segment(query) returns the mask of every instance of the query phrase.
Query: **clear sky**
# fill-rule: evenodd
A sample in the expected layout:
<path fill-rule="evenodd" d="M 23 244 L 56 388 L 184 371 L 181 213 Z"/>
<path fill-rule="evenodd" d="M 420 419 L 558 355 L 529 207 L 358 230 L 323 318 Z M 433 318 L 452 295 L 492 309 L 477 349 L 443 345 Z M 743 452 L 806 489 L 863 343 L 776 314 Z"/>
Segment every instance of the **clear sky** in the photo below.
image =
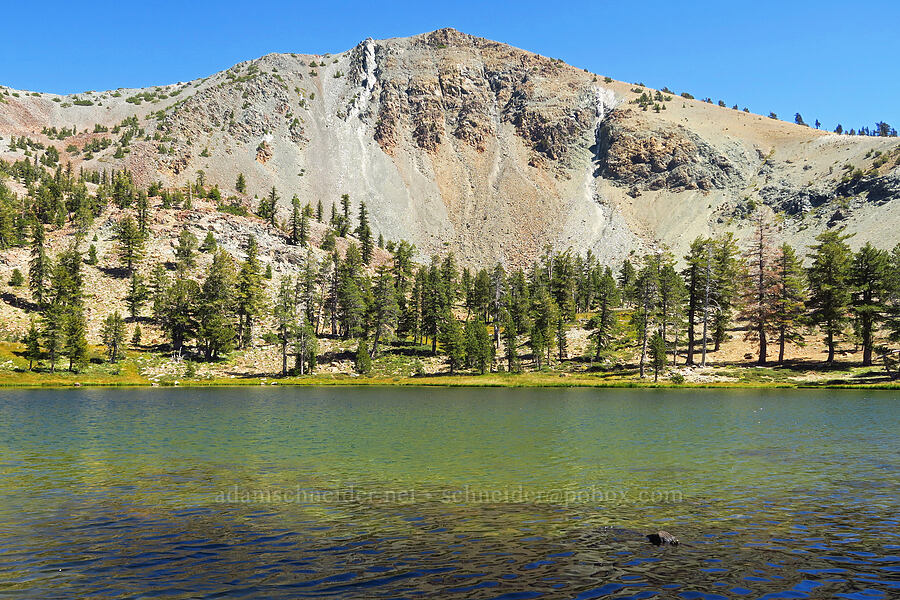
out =
<path fill-rule="evenodd" d="M 764 114 L 774 111 L 787 120 L 799 111 L 808 123 L 820 120 L 829 130 L 839 122 L 846 128 L 873 125 L 878 119 L 900 127 L 900 69 L 897 52 L 900 0 L 760 0 L 745 2 L 697 0 L 540 1 L 496 2 L 393 2 L 368 0 L 300 2 L 260 0 L 250 2 L 191 0 L 97 1 L 46 0 L 4 2 L 0 43 L 0 85 L 47 92 L 67 93 L 171 83 L 201 77 L 270 52 L 326 53 L 347 50 L 366 37 L 381 38 L 412 35 L 448 26 L 556 58 L 613 78 L 691 93 Z"/>

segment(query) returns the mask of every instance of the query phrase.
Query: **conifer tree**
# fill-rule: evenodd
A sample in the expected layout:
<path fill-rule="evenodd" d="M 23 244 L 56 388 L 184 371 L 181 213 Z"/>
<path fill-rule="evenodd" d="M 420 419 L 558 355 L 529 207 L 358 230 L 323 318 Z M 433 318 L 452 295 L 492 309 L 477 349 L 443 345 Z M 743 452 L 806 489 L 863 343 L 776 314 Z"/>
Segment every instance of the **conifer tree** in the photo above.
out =
<path fill-rule="evenodd" d="M 451 375 L 461 368 L 466 363 L 466 347 L 464 333 L 459 321 L 452 315 L 442 321 L 441 328 L 441 336 L 444 352 L 447 356 L 449 371 Z"/>
<path fill-rule="evenodd" d="M 264 301 L 264 293 L 262 281 L 261 268 L 258 258 L 258 249 L 255 237 L 251 236 L 248 241 L 246 258 L 243 262 L 239 272 L 235 299 L 237 304 L 238 324 L 238 342 L 242 348 L 248 346 L 252 343 L 253 327 L 256 317 L 260 315 L 263 309 Z"/>
<path fill-rule="evenodd" d="M 684 258 L 686 265 L 681 274 L 685 281 L 687 297 L 687 324 L 687 337 L 686 364 L 693 366 L 696 340 L 696 332 L 695 328 L 702 320 L 704 313 L 706 263 L 708 255 L 709 239 L 699 236 L 692 241 L 689 252 Z"/>
<path fill-rule="evenodd" d="M 185 345 L 196 335 L 197 327 L 197 320 L 196 316 L 197 308 L 196 299 L 200 297 L 201 289 L 195 280 L 184 278 L 177 278 L 164 289 L 158 319 L 161 327 L 169 337 L 173 351 L 180 356 Z"/>
<path fill-rule="evenodd" d="M 520 367 L 517 349 L 518 343 L 517 334 L 517 328 L 510 312 L 504 310 L 502 314 L 503 330 L 503 338 L 508 372 L 513 373 L 518 372 Z"/>
<path fill-rule="evenodd" d="M 293 245 L 305 245 L 305 240 L 301 242 L 301 222 L 303 213 L 299 197 L 295 194 L 292 198 L 292 210 L 290 224 L 291 229 L 290 238 L 290 243 Z"/>
<path fill-rule="evenodd" d="M 318 199 L 317 201 L 316 214 L 315 212 L 316 218 L 315 216 L 317 222 L 321 223 L 323 222 L 324 214 L 323 207 L 321 199 Z"/>
<path fill-rule="evenodd" d="M 667 352 L 666 343 L 660 332 L 655 332 L 651 339 L 649 349 L 651 362 L 654 372 L 654 382 L 658 382 L 660 372 L 665 369 L 667 362 Z"/>
<path fill-rule="evenodd" d="M 133 333 L 131 340 L 132 346 L 137 348 L 141 345 L 142 341 L 142 332 L 139 324 L 136 324 Z"/>
<path fill-rule="evenodd" d="M 369 265 L 374 251 L 371 229 L 368 220 L 368 215 L 365 202 L 361 202 L 359 210 L 359 224 L 355 231 L 357 236 L 360 241 L 362 259 L 364 264 Z"/>
<path fill-rule="evenodd" d="M 41 336 L 34 319 L 30 321 L 29 328 L 24 337 L 23 342 L 25 346 L 25 353 L 24 357 L 29 361 L 28 370 L 33 370 L 34 363 L 40 360 L 41 354 Z"/>
<path fill-rule="evenodd" d="M 786 342 L 803 343 L 803 337 L 800 322 L 805 309 L 806 291 L 804 271 L 800 260 L 797 256 L 795 251 L 789 244 L 785 243 L 780 246 L 774 262 L 774 277 L 775 287 L 772 323 L 777 333 L 779 348 L 778 364 L 783 364 Z"/>
<path fill-rule="evenodd" d="M 345 339 L 363 337 L 365 329 L 366 301 L 366 292 L 362 261 L 358 246 L 352 241 L 348 247 L 343 261 L 339 263 L 338 272 L 337 306 L 339 313 L 342 334 Z"/>
<path fill-rule="evenodd" d="M 174 250 L 176 266 L 179 274 L 183 274 L 193 269 L 196 265 L 196 255 L 198 247 L 198 239 L 188 228 L 183 228 L 178 237 L 178 243 Z"/>
<path fill-rule="evenodd" d="M 116 229 L 116 238 L 120 259 L 123 265 L 127 270 L 129 274 L 133 272 L 135 266 L 141 259 L 143 255 L 144 245 L 144 239 L 134 219 L 131 215 L 127 215 L 118 221 Z"/>
<path fill-rule="evenodd" d="M 890 292 L 890 256 L 888 252 L 876 248 L 867 242 L 853 257 L 849 275 L 849 283 L 851 287 L 851 310 L 856 320 L 863 347 L 863 366 L 871 366 L 875 332 L 885 320 Z"/>
<path fill-rule="evenodd" d="M 766 214 L 760 209 L 754 216 L 754 229 L 751 242 L 744 255 L 747 266 L 742 294 L 743 298 L 743 309 L 740 314 L 741 318 L 749 323 L 745 339 L 755 341 L 758 348 L 758 366 L 767 364 L 768 341 L 769 333 L 774 330 L 774 324 L 777 307 L 776 299 L 778 288 L 774 263 L 771 225 Z"/>
<path fill-rule="evenodd" d="M 634 285 L 634 296 L 636 306 L 631 319 L 641 345 L 641 352 L 639 365 L 641 378 L 645 377 L 645 367 L 647 360 L 648 344 L 654 325 L 654 317 L 657 313 L 659 298 L 659 257 L 655 255 L 648 255 L 645 259 L 645 264 L 637 274 Z"/>
<path fill-rule="evenodd" d="M 633 302 L 633 287 L 636 276 L 636 271 L 630 260 L 626 258 L 623 262 L 619 272 L 619 277 L 618 281 L 622 299 L 624 304 L 629 305 Z"/>
<path fill-rule="evenodd" d="M 396 329 L 399 313 L 399 309 L 394 279 L 388 267 L 382 266 L 378 268 L 373 289 L 373 301 L 372 319 L 374 326 L 374 334 L 371 352 L 373 358 L 377 355 L 379 344 L 382 336 Z"/>
<path fill-rule="evenodd" d="M 212 231 L 208 231 L 199 249 L 202 252 L 211 254 L 216 252 L 217 248 L 217 243 L 214 235 Z"/>
<path fill-rule="evenodd" d="M 243 173 L 239 173 L 235 184 L 235 188 L 238 193 L 244 194 L 246 190 L 246 181 L 245 177 Z"/>
<path fill-rule="evenodd" d="M 731 324 L 735 307 L 738 297 L 741 266 L 739 259 L 739 249 L 734 235 L 729 232 L 714 241 L 713 246 L 714 297 L 716 305 L 713 336 L 714 350 L 718 351 L 721 345 L 727 338 L 727 331 Z"/>
<path fill-rule="evenodd" d="M 846 321 L 850 298 L 849 281 L 852 253 L 845 240 L 851 236 L 843 234 L 843 228 L 824 232 L 815 237 L 818 243 L 810 247 L 812 252 L 809 256 L 813 264 L 808 268 L 808 280 L 811 293 L 807 304 L 810 321 L 821 329 L 825 335 L 828 352 L 826 363 L 831 364 L 834 360 L 837 338 L 842 334 Z"/>
<path fill-rule="evenodd" d="M 29 285 L 34 302 L 40 307 L 44 306 L 47 300 L 47 284 L 52 268 L 51 262 L 46 252 L 44 226 L 36 220 L 32 223 L 31 256 L 29 263 Z"/>
<path fill-rule="evenodd" d="M 129 313 L 132 319 L 137 319 L 140 315 L 141 310 L 146 302 L 148 295 L 148 290 L 143 278 L 136 269 L 130 278 L 128 291 L 125 297 L 125 300 L 128 307 Z"/>
<path fill-rule="evenodd" d="M 205 360 L 215 360 L 233 350 L 237 334 L 234 326 L 236 286 L 237 277 L 235 264 L 230 254 L 223 250 L 218 250 L 206 272 L 197 305 L 197 330 L 196 335 Z"/>
<path fill-rule="evenodd" d="M 466 360 L 468 366 L 478 369 L 480 374 L 484 374 L 493 361 L 494 357 L 494 346 L 486 327 L 480 317 L 476 316 L 476 318 L 466 322 L 464 331 Z"/>
<path fill-rule="evenodd" d="M 365 339 L 360 339 L 358 343 L 355 364 L 355 369 L 357 373 L 365 375 L 371 372 L 372 364 L 371 356 L 369 352 L 367 343 Z"/>
<path fill-rule="evenodd" d="M 297 332 L 298 325 L 297 318 L 297 305 L 294 284 L 290 276 L 285 276 L 281 280 L 273 310 L 276 325 L 275 338 L 281 349 L 282 363 L 282 376 L 286 376 L 288 372 L 288 349 Z"/>
<path fill-rule="evenodd" d="M 125 322 L 117 311 L 106 316 L 101 332 L 102 340 L 107 349 L 107 360 L 113 363 L 117 362 L 121 356 L 121 348 L 123 347 L 125 339 Z"/>

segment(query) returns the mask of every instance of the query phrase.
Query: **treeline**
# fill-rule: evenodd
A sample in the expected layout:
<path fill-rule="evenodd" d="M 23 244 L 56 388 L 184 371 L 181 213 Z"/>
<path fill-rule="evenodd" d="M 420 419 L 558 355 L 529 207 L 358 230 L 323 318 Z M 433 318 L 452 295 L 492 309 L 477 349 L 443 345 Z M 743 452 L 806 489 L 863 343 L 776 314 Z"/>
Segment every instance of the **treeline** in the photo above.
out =
<path fill-rule="evenodd" d="M 375 243 L 364 202 L 352 216 L 350 198 L 344 194 L 326 218 L 321 201 L 314 208 L 293 198 L 289 215 L 279 219 L 277 189 L 258 202 L 256 212 L 289 242 L 308 248 L 296 272 L 269 283 L 272 272 L 261 265 L 255 238 L 249 237 L 240 261 L 219 247 L 211 232 L 201 242 L 187 228 L 178 235 L 174 263 L 143 264 L 153 196 L 164 206 L 188 206 L 194 197 L 221 198 L 221 192 L 200 179 L 185 190 L 136 189 L 126 172 L 74 174 L 58 167 L 53 173 L 25 161 L 0 167 L 29 186 L 25 198 L 18 198 L 0 183 L 0 239 L 6 245 L 26 244 L 31 248 L 27 279 L 36 315 L 25 338 L 27 356 L 32 362 L 45 356 L 52 371 L 63 356 L 75 370 L 87 357 L 82 264 L 97 264 L 96 248 L 85 240 L 89 222 L 111 202 L 125 211 L 115 228 L 116 254 L 129 286 L 124 299 L 131 321 L 152 320 L 165 334 L 171 351 L 200 360 L 213 360 L 262 340 L 280 348 L 283 374 L 313 372 L 323 337 L 355 341 L 357 370 L 366 373 L 390 340 L 424 347 L 445 357 L 451 374 L 463 369 L 520 371 L 570 359 L 569 330 L 576 326 L 589 330 L 588 352 L 576 358 L 607 367 L 636 352 L 641 376 L 650 368 L 657 377 L 670 364 L 706 364 L 708 352 L 718 350 L 738 321 L 746 323 L 745 340 L 755 343 L 757 364 L 784 363 L 786 346 L 800 343 L 815 328 L 824 336 L 828 362 L 834 361 L 838 344 L 850 339 L 862 348 L 862 364 L 870 366 L 879 352 L 878 339 L 900 341 L 900 244 L 889 252 L 867 244 L 853 253 L 842 230 L 828 230 L 803 252 L 777 241 L 777 233 L 762 211 L 755 214 L 752 241 L 741 248 L 732 234 L 696 238 L 681 261 L 665 250 L 611 268 L 592 255 L 548 250 L 528 269 L 459 268 L 452 252 L 423 264 L 416 263 L 416 248 L 405 241 L 377 241 L 386 251 L 373 269 Z M 111 361 L 120 359 L 128 335 L 125 318 L 115 312 L 104 320 L 103 341 Z M 46 249 L 45 226 L 74 224 L 71 246 L 53 258 Z M 318 253 L 308 244 L 312 219 L 327 225 Z M 199 273 L 198 254 L 210 254 L 209 265 Z M 98 182 L 95 193 L 87 195 L 85 181 Z M 131 331 L 131 344 L 140 344 L 140 328 Z M 339 252 L 336 238 L 345 238 L 345 252 Z"/>

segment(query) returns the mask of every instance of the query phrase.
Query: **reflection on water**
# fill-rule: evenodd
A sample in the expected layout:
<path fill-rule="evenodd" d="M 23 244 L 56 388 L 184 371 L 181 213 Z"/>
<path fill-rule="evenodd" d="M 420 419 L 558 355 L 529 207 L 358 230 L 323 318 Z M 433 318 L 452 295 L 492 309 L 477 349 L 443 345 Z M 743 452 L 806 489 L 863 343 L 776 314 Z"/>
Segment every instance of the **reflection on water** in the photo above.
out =
<path fill-rule="evenodd" d="M 900 595 L 900 538 L 897 534 L 900 453 L 894 439 L 900 423 L 892 395 L 848 392 L 782 392 L 543 390 L 289 389 L 266 390 L 6 391 L 0 398 L 0 597 L 275 597 L 642 598 L 821 597 L 882 598 Z M 642 534 L 661 528 L 674 532 L 684 543 L 678 547 L 653 547 Z"/>

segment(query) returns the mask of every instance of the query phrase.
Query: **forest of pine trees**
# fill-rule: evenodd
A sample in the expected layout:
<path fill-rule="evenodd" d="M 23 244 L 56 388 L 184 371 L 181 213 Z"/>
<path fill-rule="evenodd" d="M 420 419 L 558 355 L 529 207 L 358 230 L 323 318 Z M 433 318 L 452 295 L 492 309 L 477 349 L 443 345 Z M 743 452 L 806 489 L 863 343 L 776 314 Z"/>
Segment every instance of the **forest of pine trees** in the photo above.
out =
<path fill-rule="evenodd" d="M 340 197 L 327 220 L 321 199 L 314 206 L 293 196 L 287 215 L 279 215 L 278 192 L 274 187 L 258 202 L 257 214 L 288 243 L 307 249 L 295 274 L 272 277 L 260 259 L 257 241 L 249 235 L 239 258 L 219 247 L 211 231 L 202 242 L 186 227 L 176 237 L 173 262 L 148 264 L 146 253 L 153 207 L 187 206 L 194 198 L 210 198 L 226 213 L 238 210 L 201 176 L 184 190 L 136 189 L 128 172 L 75 173 L 58 165 L 54 172 L 27 161 L 0 164 L 0 171 L 27 186 L 25 198 L 12 194 L 0 180 L 0 247 L 26 246 L 30 250 L 27 275 L 32 321 L 22 341 L 30 368 L 79 370 L 89 358 L 84 301 L 84 266 L 97 264 L 96 249 L 84 239 L 89 226 L 111 203 L 125 212 L 113 227 L 120 277 L 127 278 L 126 318 L 117 312 L 104 317 L 101 335 L 108 362 L 122 360 L 129 342 L 140 343 L 141 331 L 130 323 L 150 321 L 166 335 L 166 352 L 200 361 L 216 361 L 237 350 L 268 344 L 279 349 L 281 375 L 313 373 L 323 338 L 351 343 L 356 371 L 371 372 L 373 360 L 402 346 L 414 347 L 420 355 L 443 356 L 447 373 L 537 370 L 570 363 L 603 370 L 631 363 L 641 376 L 661 377 L 670 365 L 706 365 L 740 323 L 744 340 L 754 347 L 752 365 L 784 364 L 786 346 L 803 343 L 813 332 L 821 336 L 825 364 L 837 361 L 838 348 L 851 343 L 860 349 L 861 365 L 892 364 L 889 349 L 900 341 L 900 245 L 888 251 L 866 244 L 854 252 L 841 228 L 824 231 L 810 248 L 794 248 L 781 242 L 773 222 L 760 210 L 752 216 L 752 236 L 741 245 L 732 234 L 694 239 L 685 255 L 679 258 L 664 249 L 614 265 L 601 264 L 594 255 L 547 249 L 529 268 L 509 270 L 500 264 L 461 268 L 452 252 L 422 261 L 412 244 L 374 236 L 365 202 L 354 207 L 348 194 Z M 47 248 L 47 230 L 71 225 L 70 245 L 53 256 Z M 573 355 L 569 340 L 572 328 L 589 332 L 588 351 Z M 309 245 L 312 220 L 328 227 L 317 252 Z M 376 243 L 391 257 L 373 265 Z M 97 184 L 94 194 L 87 191 L 86 182 Z M 200 269 L 199 253 L 210 256 Z M 235 188 L 247 185 L 241 176 Z"/>

